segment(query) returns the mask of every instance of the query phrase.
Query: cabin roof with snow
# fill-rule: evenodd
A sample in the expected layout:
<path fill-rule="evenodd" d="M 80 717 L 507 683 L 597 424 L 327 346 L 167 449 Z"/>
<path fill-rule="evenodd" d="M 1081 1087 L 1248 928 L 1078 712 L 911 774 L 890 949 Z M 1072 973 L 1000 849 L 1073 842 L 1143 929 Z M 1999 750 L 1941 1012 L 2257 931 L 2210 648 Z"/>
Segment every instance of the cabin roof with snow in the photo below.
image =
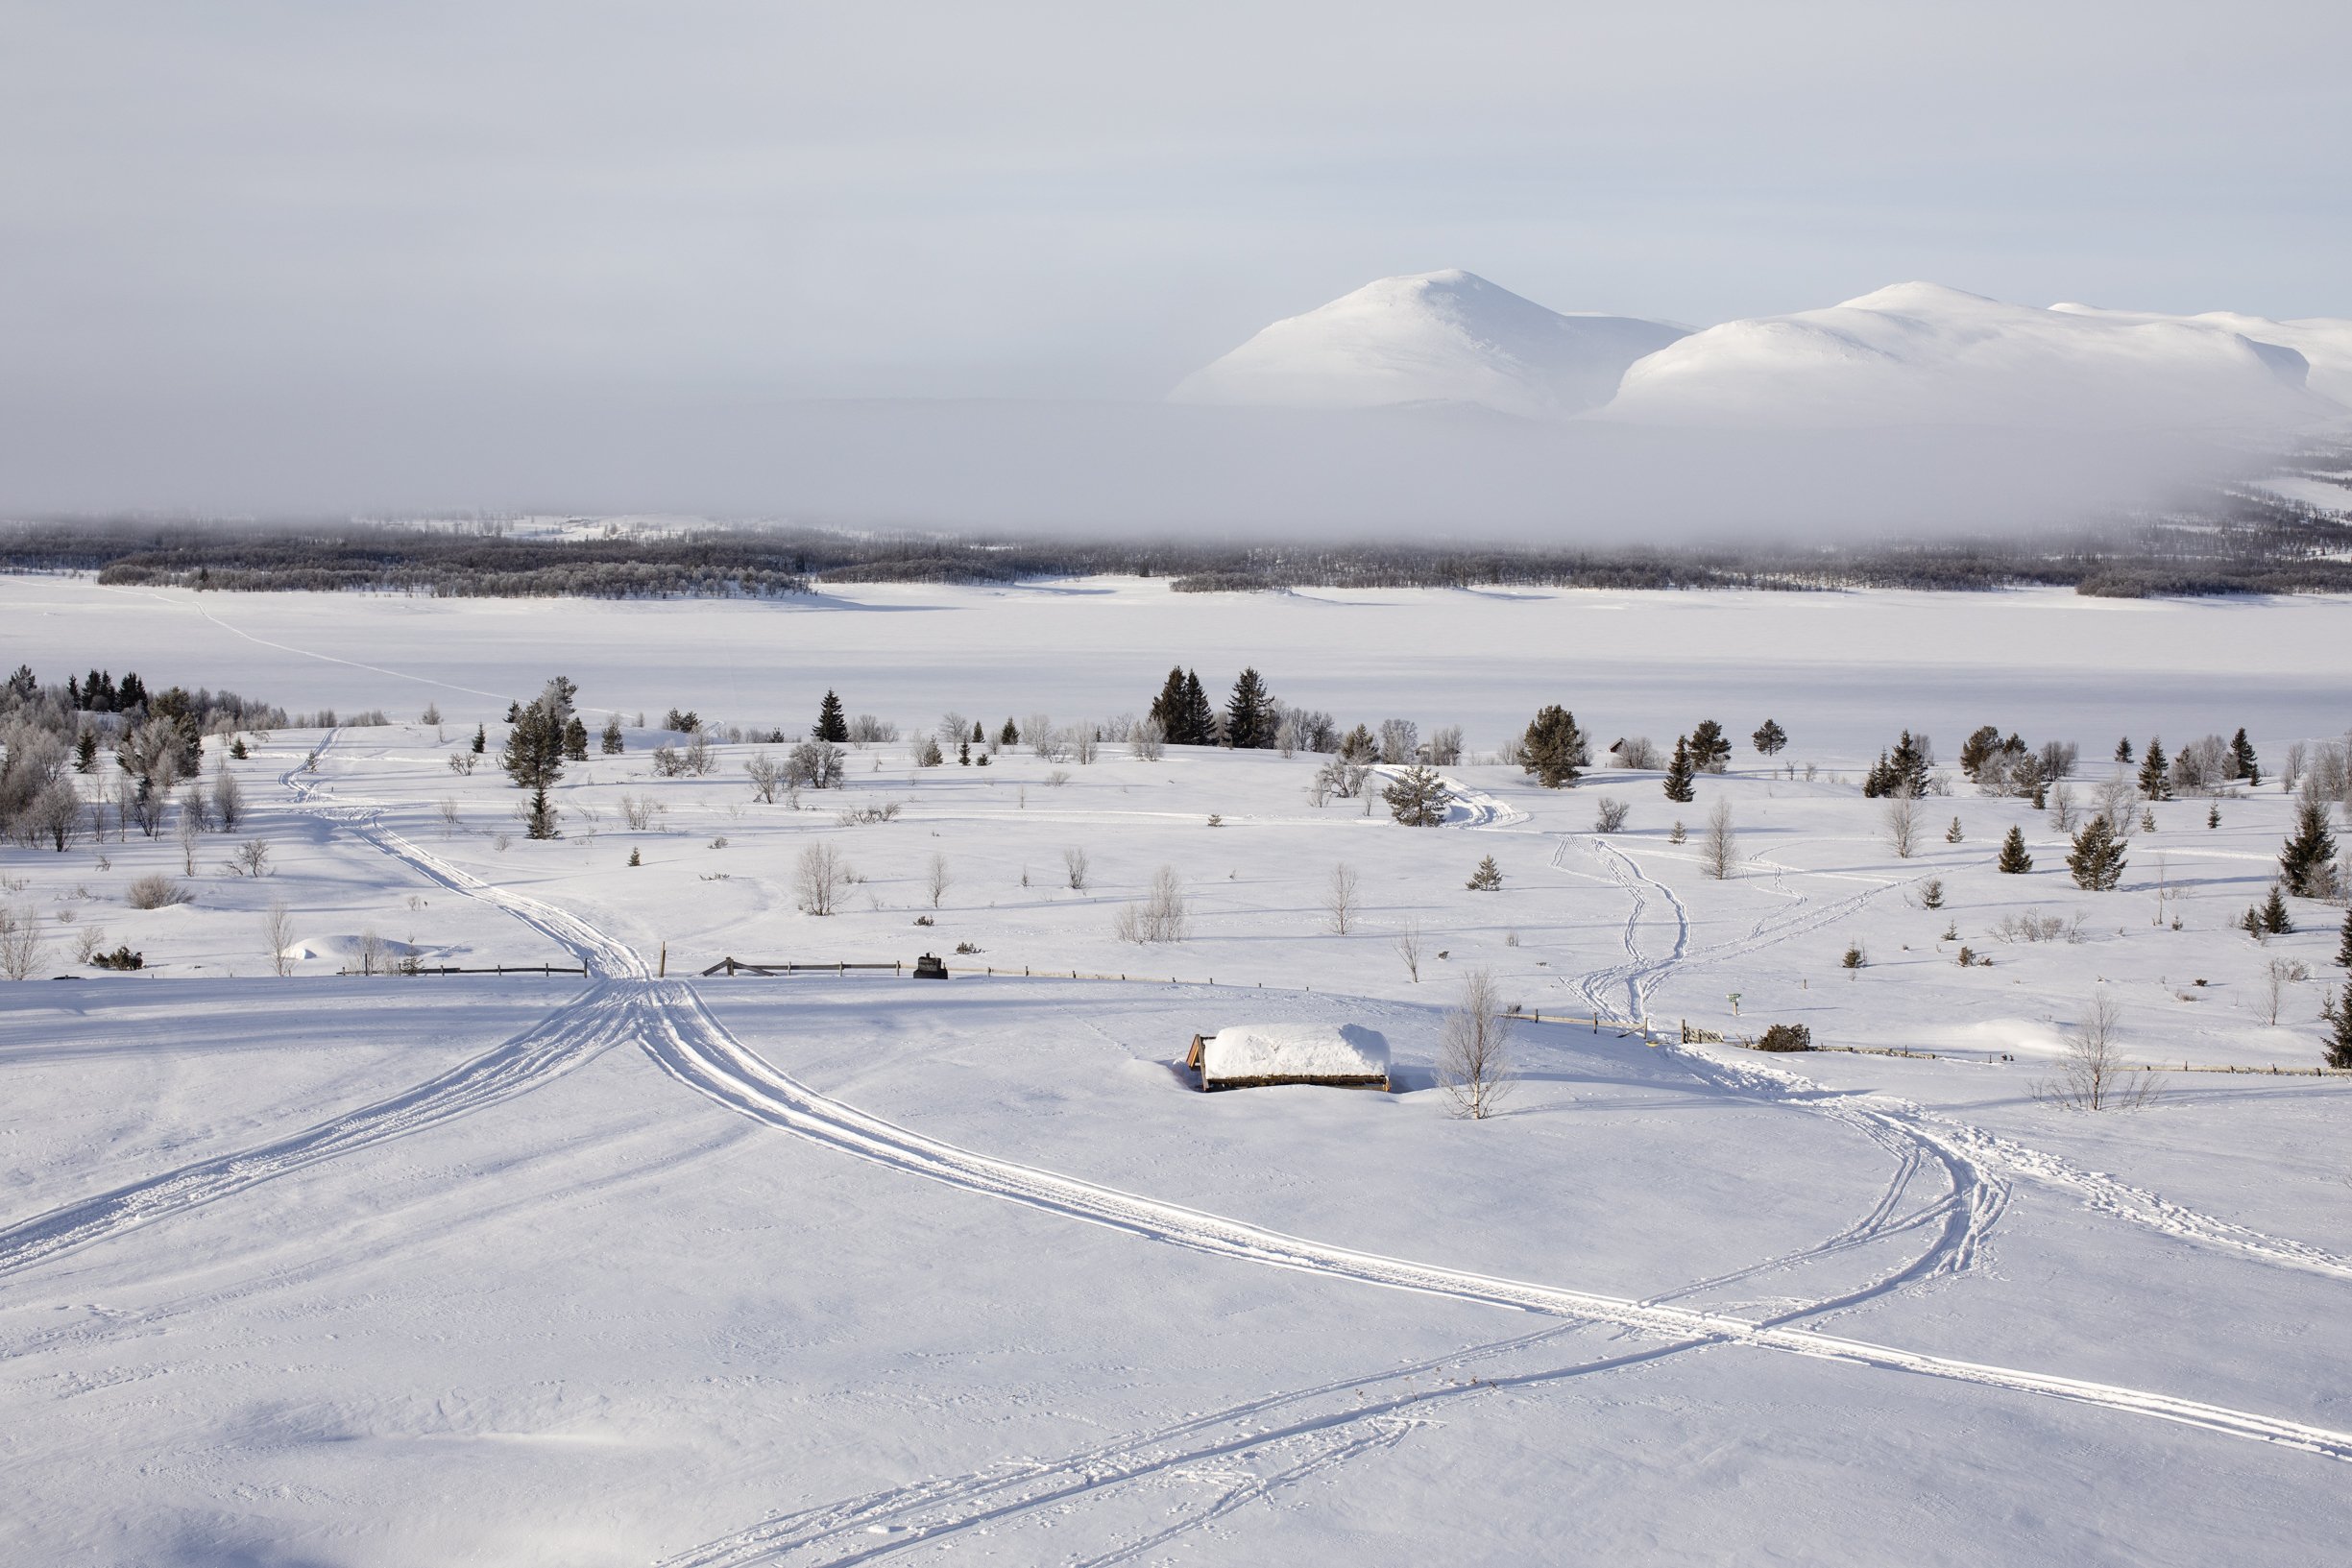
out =
<path fill-rule="evenodd" d="M 1303 1024 L 1229 1025 L 1211 1034 L 1196 1035 L 1186 1060 L 1203 1090 L 1296 1083 L 1388 1089 L 1390 1085 L 1390 1049 L 1384 1036 L 1376 1030 L 1353 1025 Z"/>

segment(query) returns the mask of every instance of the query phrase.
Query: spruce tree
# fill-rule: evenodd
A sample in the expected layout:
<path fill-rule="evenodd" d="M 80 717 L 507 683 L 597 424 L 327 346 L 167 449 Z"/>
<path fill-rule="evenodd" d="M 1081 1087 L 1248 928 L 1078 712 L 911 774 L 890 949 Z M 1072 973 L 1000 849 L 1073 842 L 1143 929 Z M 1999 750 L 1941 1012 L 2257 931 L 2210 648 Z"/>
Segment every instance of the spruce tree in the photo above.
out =
<path fill-rule="evenodd" d="M 1958 843 L 1963 841 L 1964 835 L 1960 819 L 1956 815 L 1952 818 L 1945 837 L 1948 843 Z"/>
<path fill-rule="evenodd" d="M 1678 737 L 1676 749 L 1663 782 L 1664 794 L 1668 800 L 1678 803 L 1688 803 L 1696 799 L 1693 784 L 1694 769 L 1686 737 Z"/>
<path fill-rule="evenodd" d="M 570 760 L 585 761 L 588 758 L 588 735 L 584 723 L 575 713 L 565 722 L 562 735 L 563 755 Z"/>
<path fill-rule="evenodd" d="M 232 738 L 230 748 L 230 757 L 239 760 L 246 760 L 250 754 L 247 744 L 241 735 Z"/>
<path fill-rule="evenodd" d="M 983 725 L 976 720 L 970 739 L 971 744 L 982 745 L 986 744 L 986 736 Z"/>
<path fill-rule="evenodd" d="M 477 730 L 471 743 L 471 749 L 473 754 L 478 755 L 484 754 L 486 750 L 486 728 L 481 724 L 477 723 Z"/>
<path fill-rule="evenodd" d="M 88 775 L 95 770 L 98 746 L 96 732 L 85 728 L 76 736 L 74 770 Z"/>
<path fill-rule="evenodd" d="M 999 744 L 1007 747 L 1017 745 L 1020 739 L 1020 733 L 1014 719 L 1008 716 L 999 735 Z"/>
<path fill-rule="evenodd" d="M 1489 855 L 1483 858 L 1467 884 L 1468 890 L 1487 891 L 1500 890 L 1503 884 L 1503 876 L 1492 856 Z"/>
<path fill-rule="evenodd" d="M 545 840 L 560 837 L 555 810 L 549 801 L 546 785 L 542 784 L 533 789 L 532 802 L 526 821 L 526 836 L 533 839 Z"/>
<path fill-rule="evenodd" d="M 1274 728 L 1270 696 L 1261 678 L 1253 667 L 1246 667 L 1236 680 L 1226 710 L 1226 744 L 1233 749 L 1265 749 L 1273 744 Z"/>
<path fill-rule="evenodd" d="M 2243 780 L 2252 787 L 2260 787 L 2261 778 L 2258 758 L 2244 729 L 2241 727 L 2236 732 L 2231 743 L 2231 778 Z"/>
<path fill-rule="evenodd" d="M 2069 868 L 2078 887 L 2099 891 L 2113 890 L 2119 883 L 2125 865 L 2124 845 L 2117 836 L 2113 826 L 2103 814 L 2093 817 L 2073 838 L 2073 849 L 2067 858 Z"/>
<path fill-rule="evenodd" d="M 2264 932 L 2272 935 L 2291 934 L 2294 929 L 2279 885 L 2274 883 L 2260 909 L 2260 923 Z"/>
<path fill-rule="evenodd" d="M 1187 717 L 1183 670 L 1180 665 L 1171 669 L 1158 694 L 1150 706 L 1148 717 L 1158 723 L 1164 740 L 1170 743 L 1181 743 Z"/>
<path fill-rule="evenodd" d="M 2169 800 L 2170 796 L 2167 760 L 2158 737 L 2151 737 L 2142 760 L 2138 775 L 2139 787 L 2145 798 L 2150 801 Z"/>
<path fill-rule="evenodd" d="M 835 691 L 829 689 L 822 700 L 813 735 L 816 740 L 834 743 L 846 743 L 849 737 L 846 719 L 841 703 Z"/>
<path fill-rule="evenodd" d="M 2120 739 L 2114 755 L 2115 761 L 2121 764 L 2129 765 L 2133 760 L 2134 756 L 2133 747 L 2127 736 Z"/>
<path fill-rule="evenodd" d="M 2220 824 L 2221 818 L 2219 807 L 2218 801 L 2209 807 L 2208 821 L 2209 830 L 2218 829 Z"/>
<path fill-rule="evenodd" d="M 2296 828 L 2285 842 L 2280 856 L 2280 866 L 2289 887 L 2299 897 L 2316 897 L 2325 893 L 2337 847 L 2329 827 L 2327 804 L 2316 797 L 2307 797 L 2298 803 Z"/>
<path fill-rule="evenodd" d="M 2034 861 L 2027 850 L 2022 828 L 2012 824 L 2002 844 L 1997 862 L 1997 868 L 2000 873 L 2020 875 L 2031 872 Z"/>
<path fill-rule="evenodd" d="M 1184 690 L 1185 723 L 1183 743 L 1205 746 L 1215 744 L 1217 740 L 1217 715 L 1195 671 L 1187 670 Z"/>
<path fill-rule="evenodd" d="M 2332 1009 L 2332 1027 L 2326 1044 L 2326 1062 L 2329 1067 L 2340 1069 L 2352 1068 L 2352 980 L 2346 981 L 2341 998 Z"/>
<path fill-rule="evenodd" d="M 623 754 L 624 740 L 618 715 L 612 714 L 602 732 L 600 743 L 602 754 L 608 756 Z"/>
<path fill-rule="evenodd" d="M 1559 705 L 1548 705 L 1540 711 L 1525 731 L 1522 745 L 1522 769 L 1546 788 L 1571 787 L 1579 777 L 1579 763 L 1586 751 L 1583 738 L 1571 713 Z"/>
<path fill-rule="evenodd" d="M 1768 757 L 1775 755 L 1786 745 L 1788 737 L 1783 728 L 1774 720 L 1768 718 L 1752 736 L 1752 742 L 1758 753 Z"/>
<path fill-rule="evenodd" d="M 2347 910 L 2339 950 L 2334 961 L 2340 966 L 2352 970 L 2352 910 Z"/>

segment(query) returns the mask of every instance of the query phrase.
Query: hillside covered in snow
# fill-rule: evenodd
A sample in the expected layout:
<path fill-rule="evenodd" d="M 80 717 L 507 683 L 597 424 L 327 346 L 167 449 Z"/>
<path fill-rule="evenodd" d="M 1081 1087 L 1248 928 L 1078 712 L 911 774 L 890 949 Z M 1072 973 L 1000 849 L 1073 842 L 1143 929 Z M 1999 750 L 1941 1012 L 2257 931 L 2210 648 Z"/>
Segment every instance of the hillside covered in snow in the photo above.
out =
<path fill-rule="evenodd" d="M 1185 403 L 1313 408 L 1359 408 L 1427 402 L 1468 403 L 1531 418 L 1569 414 L 1607 402 L 1630 364 L 1685 335 L 1687 327 L 1614 315 L 1557 313 L 1460 269 L 1382 278 L 1309 312 L 1273 323 L 1238 348 L 1189 376 L 1169 395 Z"/>
<path fill-rule="evenodd" d="M 1559 314 L 1462 271 L 1382 278 L 1315 310 L 1278 322 L 1178 384 L 1175 402 L 1334 409 L 1453 402 L 1533 419 L 1584 416 L 1643 424 L 1747 429 L 1945 425 L 2089 432 L 2183 430 L 2262 438 L 2339 426 L 2352 416 L 2352 322 L 2317 318 L 2285 323 L 2227 312 L 2177 317 L 2061 304 L 2047 308 L 2008 303 L 1927 281 L 1899 283 L 1825 308 L 1729 322 L 1697 332 L 1629 317 Z"/>

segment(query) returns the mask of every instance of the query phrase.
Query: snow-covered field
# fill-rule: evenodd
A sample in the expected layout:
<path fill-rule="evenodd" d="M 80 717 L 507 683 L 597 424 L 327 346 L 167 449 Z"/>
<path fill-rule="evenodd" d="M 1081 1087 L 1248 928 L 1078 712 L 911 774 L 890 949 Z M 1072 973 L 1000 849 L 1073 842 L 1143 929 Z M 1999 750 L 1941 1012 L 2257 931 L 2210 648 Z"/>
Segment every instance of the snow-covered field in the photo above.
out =
<path fill-rule="evenodd" d="M 1857 774 L 1906 725 L 1952 752 L 1978 722 L 2079 743 L 2096 782 L 2117 738 L 2247 731 L 2272 772 L 2291 742 L 2341 736 L 2352 606 L 2336 601 L 2096 604 L 2068 595 L 1402 593 L 1179 596 L 1135 582 L 845 591 L 819 607 L 119 594 L 62 578 L 0 581 L 0 663 L 225 687 L 292 708 L 391 709 L 399 724 L 274 733 L 236 764 L 275 874 L 228 875 L 229 839 L 204 840 L 186 905 L 127 908 L 131 878 L 186 873 L 176 837 L 0 852 L 10 903 L 43 916 L 49 978 L 0 987 L 0 1400 L 12 1501 L 0 1525 L 7 1561 L 112 1564 L 1645 1561 L 2311 1563 L 2352 1526 L 2343 1307 L 2352 1280 L 2352 1079 L 2180 1070 L 2315 1065 L 2342 909 L 2297 901 L 2297 932 L 2257 945 L 2235 923 L 2269 886 L 2292 800 L 2276 788 L 2156 804 L 2118 892 L 2076 891 L 2047 813 L 1955 784 L 1908 858 L 1890 849 Z M 915 768 L 905 741 L 853 751 L 844 788 L 757 803 L 730 743 L 708 778 L 652 778 L 639 710 L 802 731 L 824 689 L 902 725 L 1137 713 L 1179 659 L 1217 689 L 1249 663 L 1288 700 L 1355 720 L 1462 724 L 1485 756 L 1548 701 L 1565 702 L 1601 742 L 1719 719 L 1742 744 L 1686 807 L 1611 768 L 1556 793 L 1491 760 L 1456 766 L 1449 824 L 1418 831 L 1306 793 L 1318 759 L 1194 750 Z M 1389 1039 L 1397 1092 L 1192 1090 L 1177 1065 L 1194 1034 L 1235 1024 L 1365 1024 Z M 593 723 L 621 712 L 628 750 L 568 769 L 561 840 L 525 839 L 494 754 L 505 703 L 565 672 Z M 1457 1121 L 1434 1076 L 1443 1016 L 1478 968 L 1525 1014 L 1503 1115 Z M 2151 1109 L 2085 1116 L 2034 1096 L 2097 990 L 2116 998 L 2130 1059 L 2171 1066 Z M 368 932 L 446 964 L 579 966 L 583 976 L 339 976 Z M 716 960 L 893 963 L 931 952 L 958 969 L 946 984 L 875 973 L 695 978 Z M 1681 1021 L 1724 1034 L 1802 1022 L 1819 1044 L 1936 1053 L 1771 1055 L 1679 1041 Z M 1113 925 L 1166 866 L 1190 903 L 1186 941 L 1135 946 Z M 796 909 L 795 863 L 828 843 L 860 874 L 832 917 Z M 75 972 L 70 948 L 91 923 L 146 955 L 139 974 Z M 1739 836 L 1732 877 L 1705 873 L 1697 831 L 1726 802 Z M 292 909 L 301 957 L 279 978 L 261 929 L 271 902 Z M 1768 715 L 1795 737 L 1772 769 L 1743 740 Z M 446 762 L 485 719 L 494 755 L 470 777 Z M 1991 865 L 2011 824 L 2037 861 L 2023 878 Z M 1996 929 L 2032 912 L 2074 938 L 2003 941 Z M 1359 881 L 1344 935 L 1326 905 L 1340 865 Z M 1599 795 L 1633 805 L 1624 831 L 1593 832 Z M 2305 965 L 2269 1023 L 2268 967 Z M 1501 891 L 1464 885 L 1491 855 Z"/>

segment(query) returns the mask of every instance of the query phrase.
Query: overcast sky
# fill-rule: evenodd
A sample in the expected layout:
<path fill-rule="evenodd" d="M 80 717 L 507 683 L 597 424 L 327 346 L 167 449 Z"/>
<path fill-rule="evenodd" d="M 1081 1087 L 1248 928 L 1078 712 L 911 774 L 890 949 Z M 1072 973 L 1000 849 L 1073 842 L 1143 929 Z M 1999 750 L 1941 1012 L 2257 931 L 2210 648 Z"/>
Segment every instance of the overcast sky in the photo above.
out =
<path fill-rule="evenodd" d="M 76 4 L 0 9 L 0 449 L 15 506 L 162 502 L 283 504 L 253 468 L 272 451 L 289 472 L 362 438 L 418 444 L 421 490 L 455 502 L 492 471 L 450 455 L 451 432 L 545 444 L 550 422 L 691 420 L 693 408 L 845 396 L 1148 399 L 1264 325 L 1387 274 L 1461 265 L 1556 309 L 1619 311 L 1695 324 L 1821 304 L 1914 277 L 2023 302 L 2352 316 L 2350 6 L 1969 5 L 1074 5 Z M 365 503 L 359 477 L 337 492 L 328 461 L 314 493 Z"/>

